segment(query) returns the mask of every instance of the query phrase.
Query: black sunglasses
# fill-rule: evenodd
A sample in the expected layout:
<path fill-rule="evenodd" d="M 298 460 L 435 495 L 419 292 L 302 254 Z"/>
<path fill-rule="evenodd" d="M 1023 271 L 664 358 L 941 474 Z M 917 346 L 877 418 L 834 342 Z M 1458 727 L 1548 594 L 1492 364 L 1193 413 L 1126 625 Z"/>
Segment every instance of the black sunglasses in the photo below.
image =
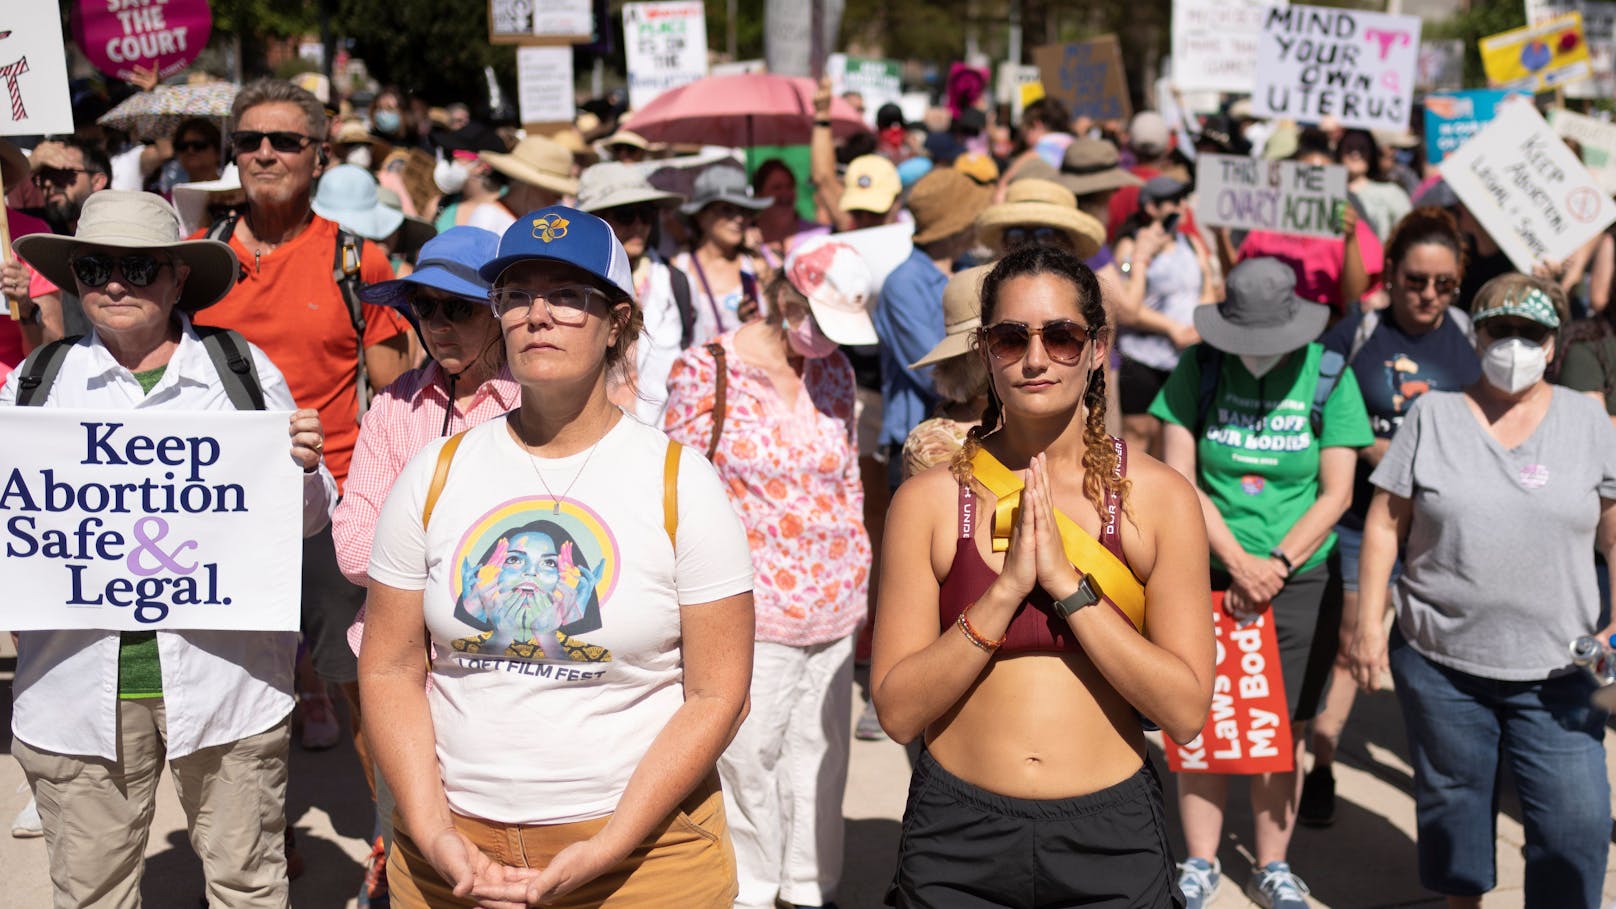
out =
<path fill-rule="evenodd" d="M 175 142 L 173 146 L 176 152 L 182 153 L 193 152 L 203 152 L 214 146 L 211 143 L 203 140 L 185 140 Z"/>
<path fill-rule="evenodd" d="M 1500 340 L 1518 337 L 1534 344 L 1541 344 L 1553 334 L 1555 330 L 1535 322 L 1519 321 L 1504 321 L 1496 319 L 1485 320 L 1477 326 L 1479 331 L 1484 331 L 1491 339 Z"/>
<path fill-rule="evenodd" d="M 266 137 L 273 151 L 286 154 L 298 152 L 315 141 L 312 137 L 299 133 L 287 131 L 238 131 L 232 133 L 230 138 L 235 154 L 239 156 L 254 153 L 260 149 Z"/>
<path fill-rule="evenodd" d="M 87 169 L 75 168 L 42 167 L 32 175 L 32 181 L 36 187 L 44 188 L 50 186 L 69 187 L 75 183 L 79 175 L 89 173 Z"/>
<path fill-rule="evenodd" d="M 476 315 L 487 318 L 483 302 L 466 300 L 459 298 L 439 298 L 417 293 L 411 296 L 410 305 L 418 320 L 422 323 L 432 321 L 441 313 L 444 320 L 450 323 L 458 323 L 466 321 Z"/>
<path fill-rule="evenodd" d="M 119 257 L 103 254 L 91 254 L 74 257 L 69 264 L 76 279 L 87 287 L 103 287 L 111 280 L 115 269 L 122 275 L 124 282 L 131 286 L 144 288 L 152 284 L 162 268 L 173 264 L 144 253 L 136 253 Z"/>
<path fill-rule="evenodd" d="M 1045 351 L 1051 360 L 1062 365 L 1073 365 L 1080 359 L 1087 343 L 1100 335 L 1103 329 L 1094 329 L 1071 320 L 1056 320 L 1045 323 L 1041 328 L 1031 327 L 1022 322 L 1006 321 L 979 329 L 984 346 L 995 360 L 1010 362 L 1018 361 L 1026 356 L 1033 336 L 1039 336 Z"/>
<path fill-rule="evenodd" d="M 599 212 L 600 216 L 605 220 L 625 226 L 635 223 L 654 225 L 657 221 L 657 209 L 654 205 L 642 203 L 612 207 Z"/>
<path fill-rule="evenodd" d="M 1046 226 L 1038 227 L 1014 227 L 1006 228 L 1003 233 L 1003 245 L 1012 248 L 1026 244 L 1066 246 L 1066 234 L 1061 230 Z"/>
<path fill-rule="evenodd" d="M 1455 277 L 1450 275 L 1443 275 L 1435 276 L 1419 274 L 1405 274 L 1401 278 L 1407 289 L 1415 293 L 1423 293 L 1434 281 L 1437 294 L 1448 295 L 1453 293 L 1458 289 L 1460 281 Z"/>

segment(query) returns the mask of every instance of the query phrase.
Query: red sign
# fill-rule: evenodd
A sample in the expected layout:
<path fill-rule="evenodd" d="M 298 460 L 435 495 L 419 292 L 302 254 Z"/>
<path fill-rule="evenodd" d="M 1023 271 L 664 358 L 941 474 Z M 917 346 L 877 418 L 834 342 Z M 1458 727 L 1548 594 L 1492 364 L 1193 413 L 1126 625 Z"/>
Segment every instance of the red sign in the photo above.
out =
<path fill-rule="evenodd" d="M 1270 608 L 1242 628 L 1222 610 L 1223 592 L 1212 593 L 1217 651 L 1217 661 L 1212 706 L 1201 735 L 1187 745 L 1168 744 L 1167 757 L 1170 770 L 1179 773 L 1251 774 L 1290 771 L 1293 767 L 1293 747 L 1282 671 Z"/>
<path fill-rule="evenodd" d="M 78 0 L 74 10 L 73 23 L 75 41 L 96 68 L 106 75 L 128 80 L 134 75 L 133 67 L 156 68 L 160 78 L 166 78 L 186 69 L 207 43 L 211 30 L 212 18 L 207 0 Z"/>

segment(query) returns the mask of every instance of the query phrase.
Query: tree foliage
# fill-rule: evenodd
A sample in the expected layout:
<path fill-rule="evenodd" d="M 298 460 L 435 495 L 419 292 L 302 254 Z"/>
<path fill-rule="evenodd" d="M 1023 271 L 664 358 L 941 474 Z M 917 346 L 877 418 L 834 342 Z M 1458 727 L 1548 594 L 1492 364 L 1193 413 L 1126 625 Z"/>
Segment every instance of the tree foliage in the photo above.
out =
<path fill-rule="evenodd" d="M 1524 4 L 1516 0 L 1476 0 L 1464 11 L 1443 21 L 1427 24 L 1421 36 L 1427 39 L 1462 39 L 1465 43 L 1464 81 L 1466 86 L 1485 86 L 1487 82 L 1481 61 L 1478 42 L 1481 38 L 1526 25 Z"/>

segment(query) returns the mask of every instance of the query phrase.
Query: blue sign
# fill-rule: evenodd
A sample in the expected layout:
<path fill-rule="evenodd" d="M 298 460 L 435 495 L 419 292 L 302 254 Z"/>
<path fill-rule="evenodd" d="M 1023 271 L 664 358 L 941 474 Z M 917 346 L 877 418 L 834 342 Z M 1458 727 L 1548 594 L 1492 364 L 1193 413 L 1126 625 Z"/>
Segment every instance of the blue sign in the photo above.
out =
<path fill-rule="evenodd" d="M 1485 127 L 1495 116 L 1498 106 L 1512 95 L 1531 96 L 1520 92 L 1502 89 L 1476 89 L 1461 91 L 1432 93 L 1426 96 L 1424 103 L 1426 153 L 1428 162 L 1434 165 L 1439 163 Z"/>

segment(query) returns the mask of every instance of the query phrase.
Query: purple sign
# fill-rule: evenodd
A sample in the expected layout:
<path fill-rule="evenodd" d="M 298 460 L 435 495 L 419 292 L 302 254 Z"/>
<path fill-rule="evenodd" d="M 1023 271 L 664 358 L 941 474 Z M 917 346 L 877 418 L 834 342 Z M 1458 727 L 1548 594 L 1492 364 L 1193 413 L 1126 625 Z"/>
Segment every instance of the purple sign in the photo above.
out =
<path fill-rule="evenodd" d="M 78 0 L 74 7 L 73 26 L 75 41 L 96 68 L 106 75 L 127 80 L 134 76 L 134 67 L 157 70 L 160 79 L 182 72 L 199 55 L 211 34 L 212 16 L 207 0 Z"/>

